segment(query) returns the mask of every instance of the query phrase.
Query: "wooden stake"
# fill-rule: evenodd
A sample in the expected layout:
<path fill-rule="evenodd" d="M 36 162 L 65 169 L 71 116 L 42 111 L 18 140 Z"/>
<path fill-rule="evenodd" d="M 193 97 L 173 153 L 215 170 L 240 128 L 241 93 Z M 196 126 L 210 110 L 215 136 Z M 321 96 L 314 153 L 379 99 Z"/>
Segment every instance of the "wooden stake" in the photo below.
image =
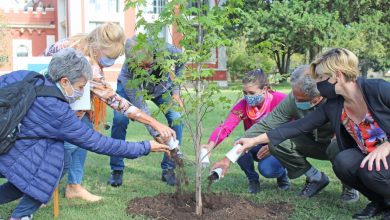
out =
<path fill-rule="evenodd" d="M 57 186 L 53 194 L 53 214 L 55 218 L 57 218 L 59 214 L 59 195 L 58 188 Z"/>

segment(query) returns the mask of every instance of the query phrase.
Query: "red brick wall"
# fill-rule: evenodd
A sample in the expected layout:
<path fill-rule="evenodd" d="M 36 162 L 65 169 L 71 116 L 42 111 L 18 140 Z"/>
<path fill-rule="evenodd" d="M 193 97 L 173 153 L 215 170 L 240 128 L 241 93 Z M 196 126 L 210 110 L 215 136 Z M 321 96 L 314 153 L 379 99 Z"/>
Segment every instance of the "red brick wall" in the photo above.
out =
<path fill-rule="evenodd" d="M 11 38 L 8 43 L 7 54 L 8 52 L 8 60 L 9 62 L 1 66 L 0 67 L 0 71 L 8 71 L 12 70 L 13 51 L 12 50 L 12 39 L 30 39 L 32 43 L 32 56 L 40 56 L 46 47 L 46 35 L 55 35 L 55 41 L 59 40 L 58 39 L 58 34 L 57 27 L 58 29 L 57 14 L 57 0 L 42 0 L 42 6 L 47 7 L 50 3 L 51 9 L 43 11 L 37 11 L 35 6 L 35 11 L 29 10 L 25 12 L 22 8 L 15 12 L 14 9 L 10 9 L 7 11 L 0 9 L 2 13 L 6 16 L 8 25 L 9 25 L 13 28 L 10 28 L 10 34 Z M 56 28 L 21 28 L 26 25 L 34 25 L 53 26 Z"/>

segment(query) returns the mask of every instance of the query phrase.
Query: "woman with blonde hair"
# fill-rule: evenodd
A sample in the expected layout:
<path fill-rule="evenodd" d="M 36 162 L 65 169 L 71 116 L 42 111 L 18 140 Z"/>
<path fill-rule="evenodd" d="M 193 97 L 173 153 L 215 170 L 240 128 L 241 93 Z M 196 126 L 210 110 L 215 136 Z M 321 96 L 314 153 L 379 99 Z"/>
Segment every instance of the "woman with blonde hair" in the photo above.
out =
<path fill-rule="evenodd" d="M 322 97 L 327 98 L 327 102 L 322 105 L 315 111 L 309 114 L 305 118 L 291 122 L 254 138 L 244 138 L 236 141 L 244 146 L 238 151 L 247 151 L 258 144 L 271 143 L 275 145 L 306 132 L 311 131 L 330 121 L 335 132 L 340 151 L 332 162 L 334 172 L 343 183 L 358 190 L 371 201 L 362 211 L 353 215 L 354 219 L 364 219 L 373 217 L 384 210 L 388 211 L 382 219 L 390 219 L 390 170 L 388 169 L 390 149 L 389 137 L 390 131 L 390 83 L 380 79 L 365 79 L 361 77 L 358 65 L 358 58 L 349 50 L 342 48 L 336 48 L 330 50 L 311 63 L 311 75 L 316 80 L 318 89 Z"/>
<path fill-rule="evenodd" d="M 93 73 L 93 78 L 90 82 L 91 88 L 92 111 L 77 111 L 76 113 L 83 122 L 92 127 L 91 120 L 96 129 L 105 122 L 106 108 L 106 104 L 116 111 L 133 120 L 149 125 L 159 133 L 161 138 L 159 142 L 176 136 L 174 131 L 143 112 L 128 101 L 117 94 L 105 80 L 103 72 L 103 68 L 112 66 L 117 58 L 123 54 L 125 37 L 123 29 L 118 25 L 114 23 L 104 23 L 96 28 L 88 34 L 81 34 L 61 40 L 50 46 L 44 52 L 44 56 L 51 56 L 64 48 L 72 47 L 80 52 L 87 57 L 91 66 Z M 65 198 L 80 198 L 92 202 L 99 201 L 101 197 L 89 193 L 86 189 L 81 186 L 86 156 L 86 150 L 83 149 L 69 143 L 65 143 L 65 148 L 70 162 L 64 167 L 69 167 L 68 182 L 65 194 Z"/>

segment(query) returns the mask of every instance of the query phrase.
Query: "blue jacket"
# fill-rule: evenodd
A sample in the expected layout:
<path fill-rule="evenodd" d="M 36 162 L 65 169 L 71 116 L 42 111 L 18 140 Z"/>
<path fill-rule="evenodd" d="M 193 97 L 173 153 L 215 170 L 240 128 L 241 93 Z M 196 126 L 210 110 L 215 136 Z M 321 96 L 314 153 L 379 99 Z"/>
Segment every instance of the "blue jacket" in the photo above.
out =
<path fill-rule="evenodd" d="M 25 116 L 21 124 L 19 136 L 38 137 L 42 139 L 22 139 L 17 141 L 12 149 L 6 154 L 0 156 L 0 173 L 5 177 L 22 192 L 43 203 L 48 203 L 55 188 L 58 184 L 63 170 L 64 158 L 64 141 L 66 141 L 86 149 L 100 154 L 104 154 L 129 158 L 136 158 L 143 155 L 147 155 L 150 150 L 150 144 L 148 141 L 142 142 L 128 142 L 107 137 L 89 128 L 77 118 L 67 103 L 53 97 L 37 97 L 37 98 Z M 0 87 L 22 80 L 30 71 L 16 71 L 0 77 Z M 54 85 L 46 79 L 46 85 Z"/>

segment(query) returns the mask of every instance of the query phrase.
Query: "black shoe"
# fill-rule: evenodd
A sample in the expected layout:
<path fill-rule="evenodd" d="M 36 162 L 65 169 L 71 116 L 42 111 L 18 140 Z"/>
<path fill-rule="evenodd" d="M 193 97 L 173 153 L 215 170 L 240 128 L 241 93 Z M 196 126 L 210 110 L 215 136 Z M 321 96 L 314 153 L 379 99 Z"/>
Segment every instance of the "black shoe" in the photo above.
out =
<path fill-rule="evenodd" d="M 248 190 L 249 193 L 253 194 L 257 194 L 260 190 L 260 185 L 259 181 L 249 181 Z"/>
<path fill-rule="evenodd" d="M 123 171 L 121 170 L 113 170 L 109 179 L 107 182 L 107 184 L 109 184 L 114 187 L 118 187 L 122 185 Z"/>
<path fill-rule="evenodd" d="M 390 210 L 386 212 L 381 219 L 382 220 L 390 220 Z"/>
<path fill-rule="evenodd" d="M 277 182 L 278 188 L 285 191 L 289 189 L 290 187 L 290 182 L 287 174 L 287 170 L 281 177 L 277 178 Z"/>
<path fill-rule="evenodd" d="M 358 213 L 355 214 L 351 217 L 354 219 L 366 219 L 371 218 L 375 216 L 380 213 L 380 212 L 384 210 L 384 205 L 378 202 L 370 202 L 363 210 Z"/>
<path fill-rule="evenodd" d="M 341 200 L 346 203 L 350 203 L 357 202 L 359 199 L 359 192 L 356 190 L 347 186 L 343 185 L 342 190 Z"/>
<path fill-rule="evenodd" d="M 306 183 L 303 189 L 299 194 L 298 196 L 303 197 L 309 198 L 317 194 L 318 193 L 325 187 L 329 184 L 329 180 L 327 176 L 322 172 L 321 173 L 321 178 L 319 181 L 309 180 L 307 177 L 306 182 Z"/>
<path fill-rule="evenodd" d="M 175 173 L 173 169 L 166 169 L 168 170 L 163 170 L 162 173 L 162 181 L 167 183 L 167 184 L 172 186 L 176 185 L 176 180 Z"/>

